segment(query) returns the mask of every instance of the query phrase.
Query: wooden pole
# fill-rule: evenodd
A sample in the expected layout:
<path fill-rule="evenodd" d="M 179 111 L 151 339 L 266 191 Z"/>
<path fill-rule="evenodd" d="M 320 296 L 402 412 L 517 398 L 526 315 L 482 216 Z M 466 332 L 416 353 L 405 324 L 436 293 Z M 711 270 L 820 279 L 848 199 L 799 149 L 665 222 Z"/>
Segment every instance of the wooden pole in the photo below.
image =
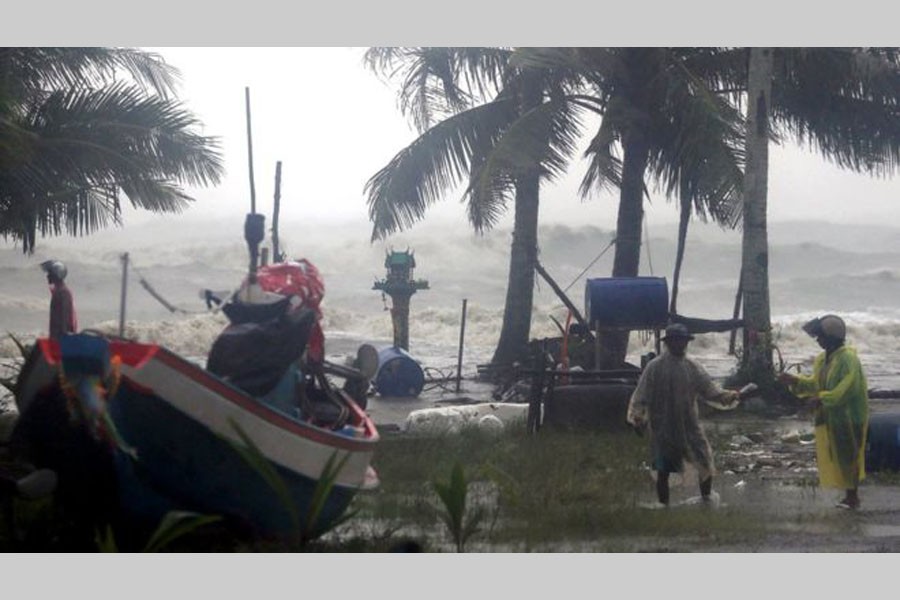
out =
<path fill-rule="evenodd" d="M 256 212 L 254 173 L 253 164 L 252 137 L 250 101 L 250 96 L 249 87 L 245 87 L 246 122 L 247 126 L 248 153 L 249 171 L 249 176 L 251 203 L 251 214 Z"/>
<path fill-rule="evenodd" d="M 280 252 L 278 230 L 281 193 L 281 172 L 282 162 L 278 160 L 276 164 L 275 185 L 272 230 L 272 247 L 273 251 L 272 260 L 274 264 L 282 261 Z"/>
<path fill-rule="evenodd" d="M 529 433 L 537 433 L 540 427 L 542 397 L 544 385 L 546 345 L 546 340 L 542 340 L 540 347 L 535 347 L 532 354 L 533 368 L 534 375 L 532 381 L 526 418 L 526 428 Z"/>
<path fill-rule="evenodd" d="M 740 316 L 743 294 L 743 269 L 742 267 L 734 305 L 733 318 L 736 319 Z M 736 337 L 736 329 L 732 329 L 730 334 L 729 349 L 729 355 L 735 355 Z"/>
<path fill-rule="evenodd" d="M 129 255 L 127 252 L 121 255 L 122 267 L 122 277 L 120 299 L 120 304 L 119 327 L 118 333 L 119 337 L 124 337 L 125 319 L 126 309 L 127 282 Z"/>
<path fill-rule="evenodd" d="M 462 310 L 461 325 L 459 339 L 458 358 L 456 380 L 456 393 L 460 393 L 461 379 L 461 374 L 463 355 L 463 346 L 466 321 L 467 307 L 467 299 L 463 299 L 462 304 Z"/>
<path fill-rule="evenodd" d="M 251 201 L 251 210 L 245 221 L 245 239 L 248 245 L 250 260 L 248 276 L 248 282 L 252 285 L 257 283 L 257 270 L 259 255 L 259 245 L 264 238 L 264 216 L 256 214 L 255 183 L 253 166 L 252 137 L 250 102 L 249 87 L 245 87 L 247 134 L 250 189 Z"/>
<path fill-rule="evenodd" d="M 546 281 L 578 322 L 585 329 L 589 340 L 593 337 L 590 327 L 580 312 L 543 267 L 536 260 L 535 265 L 535 269 Z"/>

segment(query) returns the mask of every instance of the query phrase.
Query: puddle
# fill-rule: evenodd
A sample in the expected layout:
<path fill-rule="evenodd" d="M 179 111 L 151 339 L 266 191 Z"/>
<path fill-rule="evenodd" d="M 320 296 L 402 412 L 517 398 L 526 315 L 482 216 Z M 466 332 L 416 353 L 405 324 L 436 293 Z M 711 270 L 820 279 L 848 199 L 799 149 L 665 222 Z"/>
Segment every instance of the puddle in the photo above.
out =
<path fill-rule="evenodd" d="M 869 537 L 900 537 L 900 525 L 865 524 L 861 525 L 861 527 L 863 534 Z"/>

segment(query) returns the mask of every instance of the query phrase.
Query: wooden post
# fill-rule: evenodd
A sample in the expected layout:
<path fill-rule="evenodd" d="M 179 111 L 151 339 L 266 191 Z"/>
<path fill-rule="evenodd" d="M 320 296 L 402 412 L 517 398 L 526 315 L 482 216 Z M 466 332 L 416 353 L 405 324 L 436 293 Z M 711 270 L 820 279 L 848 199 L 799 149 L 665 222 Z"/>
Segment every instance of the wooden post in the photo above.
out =
<path fill-rule="evenodd" d="M 542 266 L 539 262 L 535 261 L 535 269 L 546 281 L 578 322 L 581 325 L 587 330 L 587 335 L 590 340 L 592 336 L 589 325 L 576 307 Z"/>
<path fill-rule="evenodd" d="M 272 243 L 273 253 L 272 257 L 273 263 L 282 262 L 279 244 L 278 228 L 280 207 L 281 191 L 281 172 L 282 162 L 278 160 L 276 164 L 275 187 L 273 212 L 272 231 Z"/>
<path fill-rule="evenodd" d="M 259 244 L 264 238 L 264 216 L 256 214 L 255 189 L 255 183 L 253 165 L 252 136 L 250 102 L 249 87 L 245 87 L 245 94 L 248 152 L 249 174 L 251 205 L 251 210 L 245 221 L 245 240 L 247 241 L 250 258 L 248 277 L 248 283 L 252 285 L 257 283 L 257 273 Z"/>
<path fill-rule="evenodd" d="M 462 304 L 462 308 L 461 325 L 459 339 L 458 358 L 456 380 L 456 393 L 460 393 L 462 363 L 463 355 L 463 349 L 466 320 L 467 306 L 467 299 L 463 299 Z"/>
<path fill-rule="evenodd" d="M 535 348 L 532 355 L 534 374 L 533 376 L 526 419 L 526 425 L 528 433 L 535 433 L 539 430 L 540 424 L 540 414 L 542 403 L 542 399 L 544 384 L 544 379 L 546 344 L 546 340 L 543 340 L 540 347 Z"/>
<path fill-rule="evenodd" d="M 251 201 L 251 213 L 255 213 L 255 189 L 253 163 L 252 139 L 251 126 L 250 98 L 249 87 L 245 87 L 246 122 L 247 126 L 248 154 L 250 191 Z"/>
<path fill-rule="evenodd" d="M 734 304 L 733 317 L 734 319 L 738 319 L 740 315 L 743 295 L 743 268 L 742 268 Z M 735 355 L 736 337 L 736 329 L 732 329 L 730 333 L 729 349 L 728 354 L 733 356 Z"/>
<path fill-rule="evenodd" d="M 120 303 L 119 328 L 118 333 L 119 337 L 124 337 L 125 319 L 126 309 L 127 282 L 129 255 L 127 252 L 121 255 L 122 267 L 122 277 L 120 299 Z"/>

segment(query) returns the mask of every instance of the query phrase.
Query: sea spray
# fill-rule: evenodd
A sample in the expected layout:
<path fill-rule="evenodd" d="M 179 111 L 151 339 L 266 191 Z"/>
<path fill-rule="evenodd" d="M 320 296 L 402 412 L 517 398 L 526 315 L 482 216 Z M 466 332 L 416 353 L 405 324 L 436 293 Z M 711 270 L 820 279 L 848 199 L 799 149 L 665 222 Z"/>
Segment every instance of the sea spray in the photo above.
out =
<path fill-rule="evenodd" d="M 37 264 L 51 256 L 67 262 L 80 326 L 116 334 L 121 268 L 119 254 L 128 250 L 134 268 L 129 279 L 126 337 L 162 344 L 185 356 L 204 361 L 212 342 L 227 323 L 221 313 L 210 313 L 198 294 L 200 289 L 235 289 L 246 273 L 246 248 L 241 239 L 241 220 L 184 218 L 105 231 L 88 238 L 53 238 L 40 241 L 34 255 L 24 256 L 17 247 L 0 248 L 0 332 L 12 332 L 26 341 L 47 330 L 49 290 Z M 326 292 L 322 305 L 327 353 L 340 360 L 353 356 L 359 344 L 389 345 L 392 341 L 389 301 L 371 287 L 383 274 L 384 255 L 391 248 L 410 248 L 416 252 L 418 277 L 428 278 L 431 287 L 412 296 L 410 315 L 410 353 L 427 366 L 455 370 L 462 298 L 468 299 L 464 373 L 471 374 L 477 364 L 489 361 L 500 336 L 509 264 L 509 230 L 496 230 L 477 236 L 461 224 L 453 226 L 425 223 L 382 242 L 370 243 L 368 226 L 318 226 L 302 222 L 284 222 L 281 240 L 289 256 L 308 258 L 324 275 Z M 770 242 L 770 284 L 774 342 L 785 363 L 807 366 L 820 349 L 799 327 L 805 320 L 830 312 L 840 314 L 848 324 L 848 343 L 858 349 L 872 387 L 899 388 L 900 335 L 900 253 L 896 252 L 897 229 L 847 228 L 847 235 L 836 235 L 836 227 L 774 226 Z M 678 311 L 686 316 L 714 319 L 731 318 L 740 262 L 740 234 L 698 224 L 691 231 L 679 288 Z M 540 260 L 579 308 L 584 305 L 584 278 L 609 276 L 613 253 L 608 252 L 579 278 L 584 268 L 609 244 L 612 232 L 591 226 L 568 227 L 559 225 L 539 228 Z M 531 338 L 556 337 L 560 332 L 551 317 L 564 324 L 567 310 L 548 286 L 536 280 Z M 729 333 L 699 334 L 688 350 L 717 377 L 725 377 L 737 362 L 728 353 Z M 671 277 L 677 226 L 660 225 L 650 229 L 654 271 L 642 262 L 641 274 Z M 653 340 L 635 333 L 630 338 L 628 360 L 638 365 L 641 355 L 655 349 Z M 139 286 L 141 276 L 179 312 L 171 313 Z M 0 343 L 0 357 L 13 358 L 17 351 L 12 343 Z"/>

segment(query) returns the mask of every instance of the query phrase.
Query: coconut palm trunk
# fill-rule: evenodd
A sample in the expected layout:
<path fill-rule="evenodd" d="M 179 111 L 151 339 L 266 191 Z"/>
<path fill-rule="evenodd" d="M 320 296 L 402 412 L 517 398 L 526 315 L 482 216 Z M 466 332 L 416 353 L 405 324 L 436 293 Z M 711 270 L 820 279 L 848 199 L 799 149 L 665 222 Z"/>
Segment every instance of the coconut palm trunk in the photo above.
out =
<path fill-rule="evenodd" d="M 639 271 L 641 244 L 641 232 L 643 213 L 644 175 L 648 164 L 650 148 L 642 132 L 633 130 L 623 138 L 622 181 L 620 191 L 620 199 L 617 218 L 616 243 L 612 277 L 636 277 Z M 602 354 L 599 358 L 600 368 L 617 369 L 624 362 L 627 351 L 629 330 L 611 330 L 600 333 Z"/>
<path fill-rule="evenodd" d="M 671 297 L 669 311 L 672 315 L 677 313 L 677 300 L 679 289 L 680 276 L 685 250 L 687 234 L 689 224 L 692 211 L 692 206 L 690 198 L 686 191 L 682 190 L 679 197 L 680 205 L 680 213 L 677 244 Z"/>
<path fill-rule="evenodd" d="M 748 73 L 748 114 L 747 125 L 742 257 L 742 274 L 745 332 L 743 366 L 752 378 L 772 371 L 772 358 L 770 308 L 768 277 L 767 192 L 769 127 L 773 66 L 773 51 L 769 48 L 751 48 Z"/>
<path fill-rule="evenodd" d="M 518 177 L 516 182 L 514 228 L 510 253 L 510 265 L 503 321 L 499 341 L 491 362 L 495 364 L 510 364 L 516 360 L 522 359 L 529 340 L 535 275 L 535 266 L 537 259 L 537 238 L 539 203 L 539 181 L 537 173 L 533 173 Z"/>

